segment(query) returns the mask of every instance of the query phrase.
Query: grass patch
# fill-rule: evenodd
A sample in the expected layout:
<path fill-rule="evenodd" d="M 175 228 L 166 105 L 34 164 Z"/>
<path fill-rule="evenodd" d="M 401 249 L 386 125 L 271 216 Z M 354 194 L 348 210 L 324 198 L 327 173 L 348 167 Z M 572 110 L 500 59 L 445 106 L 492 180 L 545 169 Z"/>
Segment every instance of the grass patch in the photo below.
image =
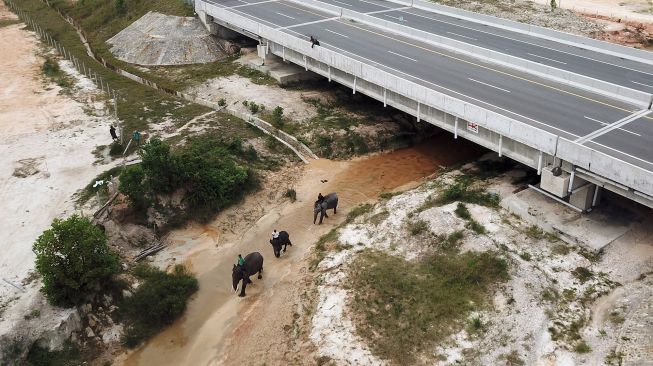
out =
<path fill-rule="evenodd" d="M 418 353 L 431 350 L 442 341 L 466 325 L 469 312 L 484 306 L 491 298 L 492 289 L 498 283 L 508 279 L 507 263 L 491 253 L 440 254 L 428 257 L 417 263 L 412 262 L 380 252 L 365 251 L 360 254 L 352 273 L 353 278 L 357 278 L 352 306 L 357 330 L 363 338 L 369 340 L 374 353 L 397 364 L 414 364 L 419 357 Z"/>
<path fill-rule="evenodd" d="M 100 198 L 100 202 L 103 204 L 108 198 L 108 186 L 107 182 L 113 177 L 119 176 L 122 168 L 121 166 L 117 166 L 100 174 L 89 182 L 77 195 L 77 204 L 81 205 L 85 203 L 92 197 L 97 194 L 98 194 Z M 99 180 L 105 181 L 105 184 L 98 186 L 94 187 L 96 181 L 101 181 Z"/>
<path fill-rule="evenodd" d="M 588 353 L 592 351 L 591 347 L 590 347 L 584 340 L 580 342 L 574 347 L 574 351 L 577 353 L 583 354 Z"/>
<path fill-rule="evenodd" d="M 134 270 L 134 274 L 143 281 L 132 296 L 124 299 L 119 309 L 120 317 L 128 324 L 123 341 L 129 347 L 134 347 L 177 319 L 185 311 L 187 299 L 198 290 L 198 281 L 181 265 L 176 265 L 172 273 L 167 273 L 154 268 L 139 264 Z"/>
<path fill-rule="evenodd" d="M 21 23 L 21 20 L 17 19 L 3 19 L 1 20 L 0 21 L 0 28 L 1 28 Z"/>
<path fill-rule="evenodd" d="M 530 261 L 532 258 L 531 254 L 527 252 L 521 252 L 519 255 L 519 257 L 525 261 Z"/>
<path fill-rule="evenodd" d="M 408 230 L 412 236 L 416 236 L 426 231 L 428 231 L 429 227 L 427 222 L 423 220 L 417 220 L 415 221 L 408 221 L 407 226 Z"/>
<path fill-rule="evenodd" d="M 65 90 L 71 87 L 72 83 L 69 77 L 60 69 L 58 61 L 50 57 L 46 57 L 43 65 L 41 69 L 43 74 L 51 80 L 57 85 Z"/>
<path fill-rule="evenodd" d="M 399 191 L 401 192 L 383 192 L 379 194 L 379 198 L 382 199 L 387 200 L 398 195 L 402 194 L 403 192 Z"/>
<path fill-rule="evenodd" d="M 367 204 L 362 204 L 357 206 L 348 213 L 345 223 L 350 223 L 355 219 L 360 216 L 368 213 L 371 212 L 374 207 L 372 204 L 366 203 Z"/>
<path fill-rule="evenodd" d="M 524 233 L 528 238 L 536 240 L 540 240 L 544 238 L 545 234 L 543 230 L 539 227 L 535 225 L 531 225 L 526 229 Z"/>
<path fill-rule="evenodd" d="M 470 219 L 466 226 L 468 228 L 475 232 L 477 234 L 481 235 L 487 233 L 487 229 L 480 223 L 473 219 Z"/>
<path fill-rule="evenodd" d="M 277 85 L 277 81 L 269 75 L 258 70 L 252 68 L 248 66 L 242 66 L 237 69 L 236 73 L 243 77 L 249 78 L 254 84 L 261 85 Z"/>
<path fill-rule="evenodd" d="M 594 273 L 590 270 L 584 267 L 577 267 L 572 273 L 581 283 L 585 283 L 586 282 L 594 277 Z"/>
<path fill-rule="evenodd" d="M 471 220 L 471 215 L 468 209 L 464 203 L 460 202 L 459 202 L 454 212 L 455 212 L 456 216 L 457 216 L 465 220 Z"/>
<path fill-rule="evenodd" d="M 483 188 L 474 188 L 470 187 L 471 181 L 467 178 L 463 178 L 444 189 L 434 203 L 438 205 L 444 205 L 458 201 L 467 203 L 476 204 L 488 207 L 495 208 L 499 206 L 500 199 L 497 194 L 488 192 Z"/>
<path fill-rule="evenodd" d="M 91 361 L 99 353 L 92 347 L 87 347 L 82 350 L 69 343 L 66 343 L 61 351 L 51 351 L 36 344 L 31 347 L 27 355 L 26 364 L 30 366 L 71 366 L 84 365 Z"/>
<path fill-rule="evenodd" d="M 337 242 L 338 236 L 338 232 L 337 228 L 333 228 L 326 234 L 321 236 L 318 240 L 315 245 L 315 256 L 311 263 L 309 268 L 313 271 L 316 269 L 318 264 L 323 260 L 326 255 L 327 249 L 327 244 L 330 243 Z"/>

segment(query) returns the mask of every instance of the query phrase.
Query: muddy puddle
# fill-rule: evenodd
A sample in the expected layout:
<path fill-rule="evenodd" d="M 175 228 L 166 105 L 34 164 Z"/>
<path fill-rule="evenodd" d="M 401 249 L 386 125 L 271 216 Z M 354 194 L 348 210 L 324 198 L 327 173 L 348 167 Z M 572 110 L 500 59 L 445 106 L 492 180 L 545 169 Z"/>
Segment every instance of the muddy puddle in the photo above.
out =
<path fill-rule="evenodd" d="M 483 149 L 461 140 L 453 140 L 449 134 L 442 134 L 412 148 L 341 162 L 320 159 L 307 165 L 295 186 L 298 201 L 269 207 L 263 215 L 241 232 L 224 234 L 212 224 L 205 226 L 196 225 L 172 233 L 169 239 L 171 252 L 186 258 L 185 262 L 199 278 L 200 290 L 190 302 L 185 316 L 137 350 L 118 359 L 118 363 L 126 365 L 208 365 L 231 364 L 235 362 L 233 354 L 247 352 L 247 345 L 269 344 L 270 340 L 263 339 L 268 328 L 272 332 L 283 327 L 283 316 L 268 314 L 262 317 L 261 312 L 272 304 L 281 303 L 274 311 L 282 312 L 284 299 L 291 289 L 292 279 L 301 276 L 300 269 L 308 259 L 311 247 L 319 237 L 343 221 L 350 209 L 363 202 L 375 200 L 380 193 L 418 185 L 424 177 L 430 176 L 443 167 L 469 160 L 483 153 Z M 255 284 L 247 286 L 247 298 L 237 298 L 231 287 L 231 269 L 239 252 L 244 255 L 257 250 L 264 256 L 264 274 L 261 280 L 251 277 Z M 313 225 L 311 207 L 319 191 L 324 194 L 336 191 L 339 196 L 338 214 L 329 216 L 322 225 Z M 273 229 L 288 230 L 293 244 L 280 259 L 274 257 L 268 239 Z M 243 204 L 262 204 L 248 201 Z"/>

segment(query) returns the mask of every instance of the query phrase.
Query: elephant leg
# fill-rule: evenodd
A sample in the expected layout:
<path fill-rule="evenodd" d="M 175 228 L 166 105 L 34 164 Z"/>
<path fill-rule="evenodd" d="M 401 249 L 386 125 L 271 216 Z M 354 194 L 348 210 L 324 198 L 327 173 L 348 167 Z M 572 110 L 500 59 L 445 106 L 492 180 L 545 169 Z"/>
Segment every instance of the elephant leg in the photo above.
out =
<path fill-rule="evenodd" d="M 262 266 L 260 270 L 258 273 L 258 279 L 262 279 L 262 275 L 263 269 Z"/>
<path fill-rule="evenodd" d="M 338 213 L 337 212 L 337 206 L 338 205 L 334 206 L 334 214 Z"/>
<path fill-rule="evenodd" d="M 241 297 L 245 297 L 246 295 L 245 290 L 247 285 L 247 281 L 243 280 L 243 283 L 240 294 L 237 296 Z"/>

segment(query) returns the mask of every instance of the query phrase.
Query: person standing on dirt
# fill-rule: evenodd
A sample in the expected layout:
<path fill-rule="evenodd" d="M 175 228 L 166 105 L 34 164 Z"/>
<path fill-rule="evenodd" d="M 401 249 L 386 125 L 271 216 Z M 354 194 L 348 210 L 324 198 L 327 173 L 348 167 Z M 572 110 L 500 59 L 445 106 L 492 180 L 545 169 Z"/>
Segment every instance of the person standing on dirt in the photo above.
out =
<path fill-rule="evenodd" d="M 111 136 L 114 142 L 118 140 L 118 136 L 117 136 L 115 127 L 112 124 L 110 127 L 110 131 L 109 131 Z"/>
<path fill-rule="evenodd" d="M 140 145 L 140 141 L 141 135 L 139 131 L 135 131 L 132 137 L 136 143 L 138 147 Z"/>

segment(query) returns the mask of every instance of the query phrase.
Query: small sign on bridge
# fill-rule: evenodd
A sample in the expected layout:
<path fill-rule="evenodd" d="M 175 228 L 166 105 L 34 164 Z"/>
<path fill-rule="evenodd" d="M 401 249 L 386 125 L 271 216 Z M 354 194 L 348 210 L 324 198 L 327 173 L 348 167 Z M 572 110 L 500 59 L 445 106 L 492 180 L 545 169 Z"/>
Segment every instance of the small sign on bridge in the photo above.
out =
<path fill-rule="evenodd" d="M 467 122 L 467 130 L 472 132 L 478 134 L 479 131 L 478 124 L 471 122 Z"/>

